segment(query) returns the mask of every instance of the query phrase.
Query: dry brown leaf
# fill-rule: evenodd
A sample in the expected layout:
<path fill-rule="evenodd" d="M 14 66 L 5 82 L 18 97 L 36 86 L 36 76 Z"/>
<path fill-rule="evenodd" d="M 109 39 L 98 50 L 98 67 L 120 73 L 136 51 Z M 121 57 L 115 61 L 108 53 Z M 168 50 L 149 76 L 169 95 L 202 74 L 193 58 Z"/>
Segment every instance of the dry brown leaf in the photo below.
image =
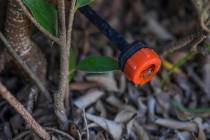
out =
<path fill-rule="evenodd" d="M 133 131 L 136 131 L 138 138 L 141 139 L 146 140 L 150 140 L 150 139 L 147 133 L 142 126 L 139 125 L 141 124 L 137 124 L 139 123 L 135 121 L 134 124 L 134 129 L 137 129 Z"/>
<path fill-rule="evenodd" d="M 207 139 L 202 126 L 202 119 L 200 118 L 195 118 L 194 121 L 196 123 L 198 127 L 198 140 L 207 140 Z"/>
<path fill-rule="evenodd" d="M 147 133 L 141 125 L 140 127 L 140 124 L 134 119 L 130 121 L 127 125 L 127 131 L 128 135 L 134 134 L 133 133 L 134 131 L 136 136 L 139 140 L 143 139 L 141 140 L 150 140 L 150 139 Z"/>
<path fill-rule="evenodd" d="M 170 119 L 165 119 L 157 118 L 159 119 L 155 120 L 155 123 L 158 125 L 169 128 L 173 129 L 182 130 L 195 132 L 197 128 L 197 125 L 195 123 L 191 122 L 184 122 L 183 120 L 183 122 Z"/>
<path fill-rule="evenodd" d="M 113 95 L 109 96 L 106 100 L 107 102 L 113 106 L 118 108 L 122 108 L 123 106 L 123 104 L 120 100 L 120 99 Z"/>
<path fill-rule="evenodd" d="M 191 133 L 186 131 L 182 132 L 176 131 L 177 137 L 179 140 L 192 140 L 192 136 Z"/>
<path fill-rule="evenodd" d="M 137 111 L 133 109 L 125 109 L 121 111 L 120 111 L 115 118 L 115 122 L 122 123 L 127 123 L 129 121 L 136 115 Z"/>
<path fill-rule="evenodd" d="M 115 122 L 110 120 L 108 120 L 104 118 L 90 114 L 86 114 L 88 120 L 92 121 L 101 127 L 109 133 L 110 133 L 112 137 L 116 140 L 120 140 L 121 137 L 123 132 L 123 128 L 121 124 Z"/>
<path fill-rule="evenodd" d="M 95 75 L 87 76 L 86 79 L 91 82 L 95 82 L 99 84 L 101 87 L 105 88 L 105 90 L 113 92 L 117 92 L 119 91 L 119 87 L 118 89 L 116 81 L 114 78 L 113 74 L 108 74 L 104 75 Z"/>
<path fill-rule="evenodd" d="M 97 100 L 101 98 L 104 94 L 104 92 L 96 90 L 91 90 L 93 91 L 90 91 L 83 96 L 80 97 L 74 101 L 74 103 L 77 107 L 82 109 L 87 107 L 96 102 L 97 102 Z"/>
<path fill-rule="evenodd" d="M 144 16 L 144 17 L 148 25 L 148 29 L 154 33 L 160 40 L 169 40 L 173 39 L 173 37 L 171 33 L 166 30 L 166 28 L 165 28 L 156 20 L 152 14 L 153 13 L 150 13 Z"/>
<path fill-rule="evenodd" d="M 107 112 L 104 105 L 103 104 L 103 103 L 100 99 L 98 102 L 97 100 L 96 107 L 96 111 L 100 112 L 100 116 L 105 117 L 107 116 Z"/>

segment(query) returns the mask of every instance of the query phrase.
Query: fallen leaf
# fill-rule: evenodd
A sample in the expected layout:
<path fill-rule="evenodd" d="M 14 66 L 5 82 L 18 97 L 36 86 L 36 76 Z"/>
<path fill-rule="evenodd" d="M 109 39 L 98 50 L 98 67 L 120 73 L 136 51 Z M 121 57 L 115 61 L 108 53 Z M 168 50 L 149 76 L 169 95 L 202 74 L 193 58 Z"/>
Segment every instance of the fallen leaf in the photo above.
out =
<path fill-rule="evenodd" d="M 97 100 L 101 98 L 104 94 L 104 92 L 96 90 L 92 91 L 90 91 L 83 96 L 80 97 L 74 101 L 74 103 L 77 107 L 82 109 L 87 107 L 96 102 L 97 102 Z"/>
<path fill-rule="evenodd" d="M 114 122 L 115 121 L 108 120 L 104 118 L 90 114 L 86 114 L 88 120 L 92 121 L 97 124 L 105 130 L 110 133 L 112 137 L 116 140 L 120 140 L 123 132 L 123 128 L 121 124 Z"/>

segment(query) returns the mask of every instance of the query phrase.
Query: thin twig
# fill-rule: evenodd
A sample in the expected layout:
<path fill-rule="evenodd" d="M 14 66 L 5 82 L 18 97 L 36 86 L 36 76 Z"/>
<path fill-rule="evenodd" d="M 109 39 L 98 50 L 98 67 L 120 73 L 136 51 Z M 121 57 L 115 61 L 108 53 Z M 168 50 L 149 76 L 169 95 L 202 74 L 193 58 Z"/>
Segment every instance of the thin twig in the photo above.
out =
<path fill-rule="evenodd" d="M 26 107 L 28 112 L 32 114 L 33 112 L 35 102 L 37 99 L 38 93 L 37 95 L 38 91 L 37 93 L 37 88 L 33 89 L 35 88 L 31 88 L 29 91 L 28 96 L 27 106 Z"/>
<path fill-rule="evenodd" d="M 209 26 L 209 21 L 206 22 L 206 21 L 210 15 L 209 16 L 208 12 L 210 8 L 210 2 L 208 1 L 205 2 L 204 0 L 191 0 L 193 3 L 198 13 L 200 20 L 200 24 L 203 30 L 209 33 L 210 33 L 210 30 L 208 26 Z"/>
<path fill-rule="evenodd" d="M 46 132 L 44 128 L 37 123 L 31 115 L 17 99 L 10 93 L 4 85 L 0 82 L 0 96 L 1 96 L 19 113 L 26 122 L 38 136 L 45 140 L 50 140 L 50 135 Z"/>
<path fill-rule="evenodd" d="M 193 41 L 198 38 L 205 36 L 206 36 L 204 32 L 203 31 L 199 31 L 194 33 L 193 33 L 189 35 L 182 39 L 175 42 L 173 42 L 169 44 L 164 46 L 161 52 L 162 52 L 161 56 L 164 57 L 171 53 L 180 49 L 188 45 Z"/>
<path fill-rule="evenodd" d="M 49 101 L 52 101 L 51 97 L 48 91 L 44 86 L 43 84 L 39 79 L 32 71 L 24 62 L 18 55 L 15 51 L 11 46 L 10 44 L 2 33 L 1 31 L 0 33 L 0 38 L 4 44 L 8 51 L 14 59 L 18 65 L 22 66 L 21 67 L 26 73 L 29 77 L 37 86 L 42 93 L 46 96 Z"/>
<path fill-rule="evenodd" d="M 50 132 L 56 133 L 63 136 L 64 137 L 68 138 L 70 140 L 75 140 L 73 137 L 66 133 L 55 128 L 46 127 L 45 129 L 48 131 L 52 131 Z"/>
<path fill-rule="evenodd" d="M 59 38 L 61 43 L 60 50 L 60 65 L 59 82 L 58 93 L 55 93 L 54 98 L 54 102 L 55 112 L 59 122 L 60 126 L 61 127 L 65 128 L 67 125 L 67 117 L 66 110 L 64 104 L 64 100 L 67 93 L 68 83 L 68 53 L 69 55 L 68 49 L 66 45 L 66 33 L 67 33 L 66 28 L 66 24 L 65 5 L 65 1 L 63 0 L 58 0 L 58 11 L 60 27 L 61 31 L 60 32 L 60 36 Z"/>
<path fill-rule="evenodd" d="M 68 26 L 67 37 L 67 47 L 70 49 L 71 48 L 72 34 L 73 20 L 74 22 L 75 8 L 76 0 L 72 0 L 71 5 L 71 7 L 69 13 L 69 19 L 68 24 L 69 22 Z"/>
<path fill-rule="evenodd" d="M 204 6 L 203 0 L 191 0 L 199 15 L 201 15 L 203 8 L 203 4 Z"/>
<path fill-rule="evenodd" d="M 60 30 L 61 28 L 60 32 L 60 36 L 59 38 L 62 44 L 62 45 L 66 44 L 66 21 L 65 6 L 65 1 L 63 0 L 58 0 L 58 14 L 59 16 Z"/>
<path fill-rule="evenodd" d="M 46 131 L 51 132 L 56 134 L 57 132 L 57 134 L 69 139 L 70 140 L 75 140 L 75 138 L 74 138 L 67 133 L 63 131 L 59 130 L 55 128 L 49 127 L 45 127 Z M 31 131 L 27 130 L 28 131 L 25 131 L 21 133 L 17 136 L 14 138 L 12 139 L 15 140 L 20 140 L 24 138 L 22 137 L 26 137 L 25 136 L 30 134 Z"/>
<path fill-rule="evenodd" d="M 170 119 L 165 119 L 159 118 L 157 119 L 156 119 L 154 123 L 161 126 L 173 129 L 175 129 L 187 131 L 195 132 L 197 128 L 197 125 L 195 123 L 191 122 L 183 122 Z"/>
<path fill-rule="evenodd" d="M 90 140 L 89 131 L 87 120 L 85 109 L 83 107 L 83 116 L 86 128 L 86 131 L 87 135 L 86 133 L 87 138 L 85 139 Z"/>
<path fill-rule="evenodd" d="M 71 2 L 71 6 L 69 12 L 68 24 L 67 33 L 67 40 L 66 45 L 68 49 L 68 54 L 67 58 L 69 59 L 70 57 L 70 53 L 72 41 L 72 35 L 73 23 L 74 19 L 75 11 L 76 0 L 72 0 Z M 69 85 L 68 83 L 67 89 L 67 93 L 70 94 L 69 89 Z M 71 96 L 68 96 L 70 101 L 70 105 L 71 103 L 72 105 Z M 67 63 L 67 68 L 69 68 L 69 63 Z M 69 74 L 70 73 L 66 74 L 69 75 Z M 71 104 L 70 106 L 72 106 Z"/>
<path fill-rule="evenodd" d="M 74 0 L 71 1 L 71 6 L 69 14 L 68 28 L 66 31 L 65 22 L 66 24 L 65 15 L 65 4 L 63 0 L 60 0 L 59 2 L 58 0 L 59 16 L 61 28 L 61 32 L 60 39 L 63 45 L 60 49 L 61 49 L 60 60 L 60 73 L 59 86 L 58 93 L 54 95 L 55 105 L 55 111 L 57 116 L 59 120 L 62 124 L 60 125 L 63 126 L 65 128 L 67 125 L 67 118 L 66 111 L 64 105 L 65 97 L 67 96 L 65 95 L 69 93 L 68 69 L 69 67 L 69 58 L 71 43 L 71 37 L 73 22 L 74 18 L 75 6 L 76 1 Z"/>
<path fill-rule="evenodd" d="M 81 140 L 82 140 L 82 137 L 80 132 L 79 131 L 78 129 L 77 131 L 78 135 L 78 139 Z"/>
<path fill-rule="evenodd" d="M 206 21 L 205 16 L 207 12 L 210 8 L 210 1 L 207 6 L 204 8 L 203 12 L 201 12 L 200 18 L 200 22 L 202 29 L 209 33 L 210 33 L 210 30 L 208 26 L 208 21 L 206 24 L 205 19 Z"/>
<path fill-rule="evenodd" d="M 27 130 L 27 131 L 22 132 L 19 134 L 14 138 L 12 139 L 15 140 L 22 140 L 25 136 L 29 135 L 31 131 Z"/>
<path fill-rule="evenodd" d="M 37 28 L 38 29 L 43 33 L 45 34 L 43 35 L 45 35 L 50 39 L 57 43 L 57 44 L 61 45 L 59 39 L 58 38 L 54 36 L 39 24 L 33 17 L 23 3 L 22 0 L 15 0 L 20 6 L 26 15 Z"/>

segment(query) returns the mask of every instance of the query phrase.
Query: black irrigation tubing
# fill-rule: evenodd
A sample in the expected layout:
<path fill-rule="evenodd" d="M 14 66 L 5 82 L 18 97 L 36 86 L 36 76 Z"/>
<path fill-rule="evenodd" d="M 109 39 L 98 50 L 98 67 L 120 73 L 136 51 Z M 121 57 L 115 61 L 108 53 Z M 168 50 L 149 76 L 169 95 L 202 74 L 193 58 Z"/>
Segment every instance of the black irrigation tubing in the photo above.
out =
<path fill-rule="evenodd" d="M 106 20 L 105 20 L 101 17 L 89 6 L 84 6 L 79 9 L 82 14 L 102 32 L 111 42 L 112 43 L 121 51 L 121 53 L 119 57 L 119 65 L 121 69 L 123 69 L 126 62 L 133 54 L 142 48 L 149 48 L 145 44 L 141 42 L 137 42 L 137 41 L 131 44 L 128 43 L 123 36 L 108 24 Z"/>
<path fill-rule="evenodd" d="M 122 51 L 126 49 L 129 45 L 129 44 L 124 38 L 121 34 L 114 29 L 102 18 L 90 7 L 89 6 L 85 6 L 79 9 L 82 14 L 88 18 L 90 22 L 91 22 L 106 36 L 118 49 Z"/>

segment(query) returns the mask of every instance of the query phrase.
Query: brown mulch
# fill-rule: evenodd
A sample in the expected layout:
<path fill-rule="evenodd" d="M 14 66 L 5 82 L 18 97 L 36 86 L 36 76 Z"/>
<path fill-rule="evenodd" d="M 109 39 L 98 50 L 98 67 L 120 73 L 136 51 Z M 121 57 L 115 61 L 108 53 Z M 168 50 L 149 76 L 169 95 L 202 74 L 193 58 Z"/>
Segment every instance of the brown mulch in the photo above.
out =
<path fill-rule="evenodd" d="M 157 76 L 149 83 L 143 86 L 136 86 L 126 80 L 122 72 L 118 71 L 102 74 L 89 74 L 79 71 L 75 73 L 73 80 L 70 84 L 70 93 L 67 98 L 66 102 L 66 106 L 69 112 L 69 118 L 70 122 L 68 134 L 72 136 L 77 140 L 81 139 L 98 140 L 203 140 L 210 139 L 210 73 L 210 51 L 209 47 L 210 39 L 208 36 L 207 39 L 196 46 L 196 52 L 188 57 L 191 50 L 192 44 L 189 44 L 180 50 L 166 55 L 163 60 L 168 62 L 172 65 L 172 69 L 167 65 L 163 65 Z M 189 35 L 195 33 L 200 30 L 199 16 L 190 0 L 112 0 L 97 0 L 91 6 L 115 28 L 124 35 L 129 42 L 136 40 L 143 40 L 150 46 L 158 51 L 162 54 L 166 50 L 171 50 L 170 46 L 171 42 L 177 42 Z M 105 37 L 81 14 L 77 12 L 74 24 L 73 39 L 73 46 L 77 53 L 77 57 L 78 61 L 90 55 L 96 55 L 111 56 L 117 59 L 119 53 Z M 2 99 L 0 99 L 0 139 L 38 139 L 31 131 L 19 115 Z M 60 139 L 70 139 L 63 136 L 52 128 L 56 128 L 57 124 L 52 105 L 47 102 L 43 96 L 38 96 L 36 101 L 33 104 L 32 114 L 38 123 Z M 10 90 L 26 107 L 30 108 L 30 97 L 24 91 L 27 86 L 23 79 L 19 78 L 9 65 L 8 68 L 0 73 L 0 79 Z M 50 42 L 46 42 L 44 36 L 37 31 L 33 37 L 41 46 L 45 46 L 43 49 L 49 61 L 58 54 L 51 46 Z M 0 0 L 0 29 L 3 30 L 3 24 L 5 13 L 6 0 Z M 49 83 L 49 88 L 53 91 L 53 83 Z M 0 50 L 4 46 L 0 43 Z"/>

